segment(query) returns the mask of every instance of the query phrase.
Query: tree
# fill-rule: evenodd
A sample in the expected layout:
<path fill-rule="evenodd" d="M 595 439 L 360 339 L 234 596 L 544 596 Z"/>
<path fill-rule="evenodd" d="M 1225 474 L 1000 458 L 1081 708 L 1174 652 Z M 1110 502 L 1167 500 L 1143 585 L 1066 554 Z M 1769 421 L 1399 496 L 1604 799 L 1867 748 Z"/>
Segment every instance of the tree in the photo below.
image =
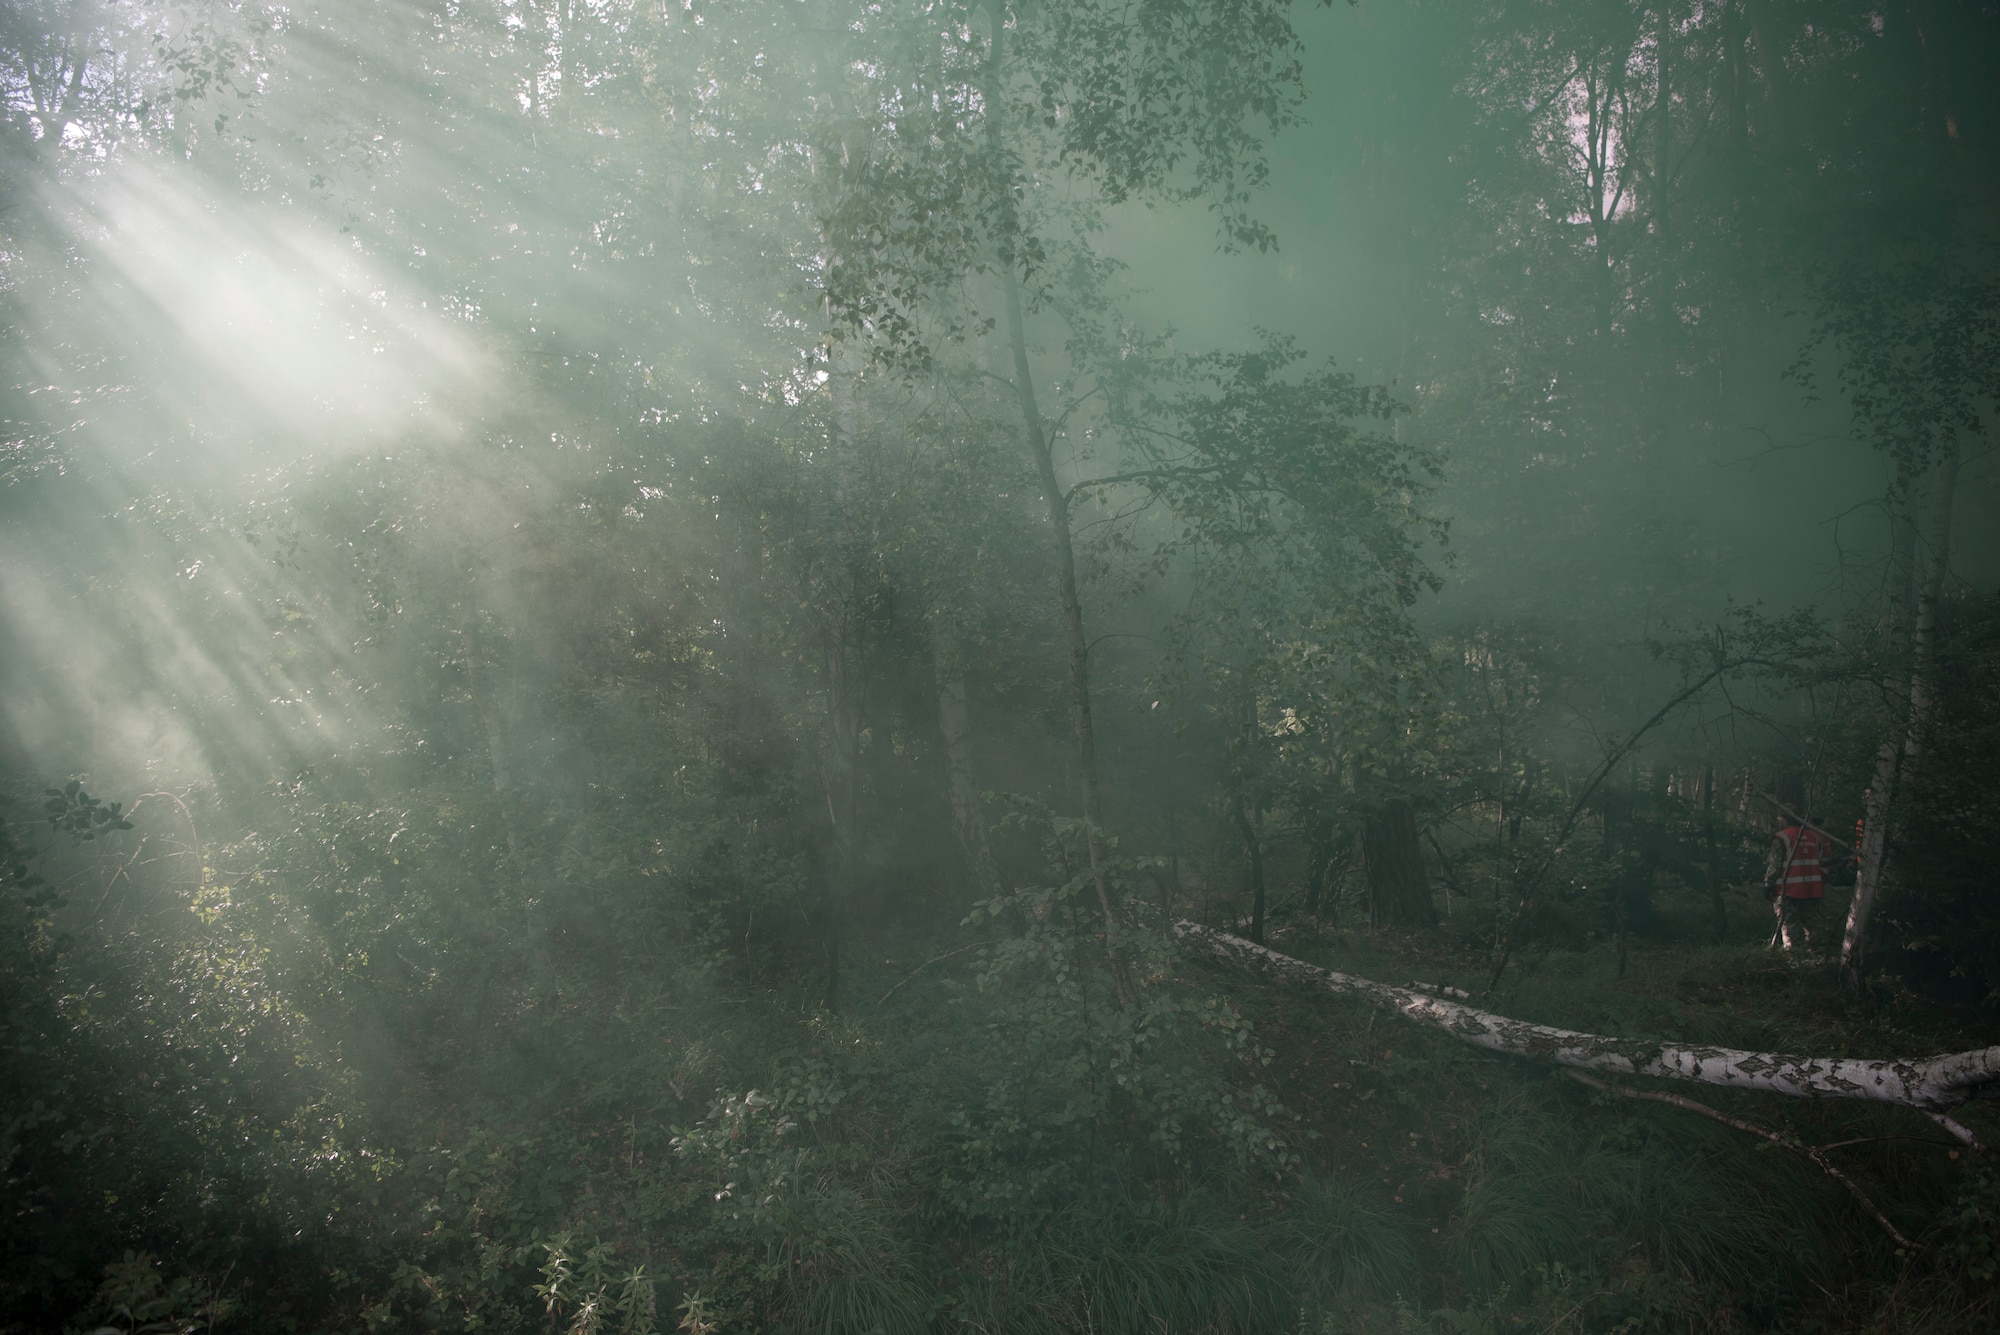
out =
<path fill-rule="evenodd" d="M 1899 517 L 1909 547 L 1896 543 L 1888 588 L 1890 653 L 1906 667 L 1901 680 L 1886 685 L 1897 704 L 1879 747 L 1867 797 L 1857 883 L 1843 936 L 1840 967 L 1850 986 L 1860 983 L 1868 925 L 1889 863 L 1892 816 L 1900 791 L 1913 780 L 1923 752 L 1932 704 L 1937 609 L 1951 567 L 1953 515 L 1966 440 L 1984 436 L 1994 395 L 2000 388 L 2000 286 L 1979 271 L 1961 270 L 1954 252 L 1968 242 L 1952 229 L 1939 236 L 1928 229 L 1903 241 L 1913 258 L 1884 264 L 1873 252 L 1853 257 L 1821 287 L 1819 319 L 1793 372 L 1809 389 L 1815 382 L 1813 356 L 1822 349 L 1838 350 L 1838 378 L 1858 425 L 1894 466 L 1891 507 L 1915 506 L 1918 484 L 1929 475 L 1932 515 L 1918 555 L 1919 526 L 1909 517 Z"/>
<path fill-rule="evenodd" d="M 931 366 L 937 345 L 991 330 L 999 339 L 996 376 L 1013 397 L 1017 430 L 1039 481 L 1053 548 L 1086 842 L 1121 998 L 1131 990 L 1116 957 L 1119 926 L 1106 861 L 1087 633 L 1072 536 L 1071 492 L 1057 471 L 1056 442 L 1068 414 L 1044 415 L 1026 329 L 1030 308 L 1052 303 L 1058 282 L 1089 273 L 1086 239 L 1097 208 L 1132 198 L 1202 199 L 1213 209 L 1227 244 L 1268 246 L 1270 234 L 1247 213 L 1248 194 L 1266 175 L 1261 133 L 1287 124 L 1298 97 L 1297 41 L 1283 4 L 1265 0 L 1196 7 L 1157 2 L 1138 10 L 1085 3 L 1023 9 L 994 2 L 885 14 L 856 28 L 896 54 L 870 81 L 869 115 L 825 151 L 833 183 L 824 206 L 826 298 L 837 326 L 868 336 L 877 354 L 914 373 Z M 997 289 L 998 327 L 973 288 L 982 275 Z M 1058 203 L 1057 182 L 1070 182 L 1081 191 Z"/>

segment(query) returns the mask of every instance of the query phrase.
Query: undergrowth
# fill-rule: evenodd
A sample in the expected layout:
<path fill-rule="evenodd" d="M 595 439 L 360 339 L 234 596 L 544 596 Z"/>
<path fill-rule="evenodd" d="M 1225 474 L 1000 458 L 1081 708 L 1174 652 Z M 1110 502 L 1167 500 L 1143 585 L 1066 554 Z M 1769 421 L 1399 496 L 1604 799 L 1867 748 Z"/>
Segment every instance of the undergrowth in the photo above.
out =
<path fill-rule="evenodd" d="M 805 990 L 709 972 L 648 991 L 578 948 L 554 949 L 539 983 L 497 985 L 481 1031 L 454 1020 L 444 998 L 424 1063 L 359 1070 L 337 1128 L 271 1129 L 269 1161 L 320 1152 L 328 1170 L 273 1179 L 285 1194 L 238 1198 L 246 1243 L 179 1247 L 171 1235 L 138 1236 L 68 1310 L 70 1329 L 231 1326 L 297 1330 L 814 1332 L 1193 1332 L 1325 1335 L 1981 1328 L 2000 1282 L 2000 1180 L 1910 1110 L 1695 1091 L 1715 1108 L 1820 1146 L 1917 1246 L 1901 1250 L 1843 1188 L 1802 1155 L 1683 1110 L 1608 1096 L 1535 1064 L 1481 1053 L 1348 999 L 1291 991 L 1175 955 L 1161 937 L 1131 947 L 1142 1000 L 1122 1009 L 1076 908 L 1090 887 L 1083 879 L 998 905 L 969 929 L 914 931 L 849 968 L 855 1003 L 838 1015 L 808 1005 Z M 1713 946 L 1640 946 L 1619 966 L 1609 948 L 1526 957 L 1492 1005 L 1513 1014 L 1599 1030 L 1812 1051 L 1915 1051 L 1971 1044 L 1983 1021 L 1885 991 L 1844 1001 L 1823 968 L 1774 959 L 1744 938 Z M 1462 904 L 1452 930 L 1427 940 L 1281 924 L 1278 948 L 1383 979 L 1476 984 L 1481 928 Z M 306 1243 L 287 1245 L 278 1224 L 316 1219 Z"/>

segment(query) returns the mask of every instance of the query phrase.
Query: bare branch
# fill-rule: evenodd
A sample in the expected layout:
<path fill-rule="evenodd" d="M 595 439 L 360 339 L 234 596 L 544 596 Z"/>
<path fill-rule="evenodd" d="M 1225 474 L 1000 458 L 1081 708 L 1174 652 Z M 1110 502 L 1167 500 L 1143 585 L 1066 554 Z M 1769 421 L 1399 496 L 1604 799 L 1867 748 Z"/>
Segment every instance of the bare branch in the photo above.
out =
<path fill-rule="evenodd" d="M 1664 1092 L 1636 1089 L 1610 1084 L 1572 1070 L 1565 1073 L 1571 1078 L 1597 1091 L 1637 1100 L 1657 1102 L 1692 1112 L 1783 1147 L 1800 1151 L 1830 1177 L 1839 1182 L 1898 1244 L 1909 1251 L 1917 1250 L 1916 1245 L 1898 1231 L 1864 1191 L 1850 1178 L 1824 1157 L 1824 1147 L 1809 1146 L 1790 1137 L 1752 1123 L 1732 1117 L 1695 1100 Z"/>
<path fill-rule="evenodd" d="M 1170 467 L 1139 470 L 1086 480 L 1073 485 L 1065 495 L 1065 502 L 1073 502 L 1078 495 L 1085 491 L 1133 481 L 1158 481 L 1179 478 L 1199 479 L 1211 477 L 1221 470 L 1218 466 Z"/>

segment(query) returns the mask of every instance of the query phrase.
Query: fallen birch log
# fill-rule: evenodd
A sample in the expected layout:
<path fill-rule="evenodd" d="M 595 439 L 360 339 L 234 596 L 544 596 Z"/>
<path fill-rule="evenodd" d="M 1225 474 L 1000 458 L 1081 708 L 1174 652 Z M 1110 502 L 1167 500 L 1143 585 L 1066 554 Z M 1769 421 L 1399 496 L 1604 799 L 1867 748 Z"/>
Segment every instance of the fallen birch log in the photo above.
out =
<path fill-rule="evenodd" d="M 1530 1057 L 1570 1068 L 1677 1080 L 1798 1097 L 1869 1100 L 1908 1106 L 1925 1112 L 1959 1139 L 1975 1144 L 1969 1131 L 1939 1112 L 1963 1102 L 1978 1086 L 2000 1079 L 2000 1047 L 1920 1059 L 1870 1060 L 1810 1057 L 1608 1037 L 1525 1022 L 1490 1013 L 1414 988 L 1397 987 L 1312 965 L 1227 933 L 1183 920 L 1172 929 L 1178 938 L 1223 960 L 1305 986 L 1362 997 L 1418 1023 L 1442 1029 L 1462 1042 L 1494 1052 Z"/>

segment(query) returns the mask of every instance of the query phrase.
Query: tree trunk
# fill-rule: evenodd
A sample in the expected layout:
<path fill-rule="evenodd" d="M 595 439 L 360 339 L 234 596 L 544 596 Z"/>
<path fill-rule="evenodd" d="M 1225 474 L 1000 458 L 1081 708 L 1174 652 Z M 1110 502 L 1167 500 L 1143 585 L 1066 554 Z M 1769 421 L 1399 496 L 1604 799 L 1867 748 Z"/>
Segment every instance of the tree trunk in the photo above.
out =
<path fill-rule="evenodd" d="M 1933 526 L 1933 550 L 1929 574 L 1918 603 L 1914 641 L 1914 662 L 1910 687 L 1910 722 L 1905 737 L 1902 771 L 1904 778 L 1913 773 L 1922 755 L 1933 705 L 1932 677 L 1938 604 L 1948 575 L 1951 556 L 1955 494 L 1961 463 L 1961 451 L 1955 439 L 1940 474 Z"/>
<path fill-rule="evenodd" d="M 1407 801 L 1397 800 L 1366 821 L 1363 834 L 1364 854 L 1370 892 L 1372 925 L 1377 927 L 1430 928 L 1437 924 L 1428 877 L 1422 862 L 1414 811 Z"/>
<path fill-rule="evenodd" d="M 822 879 L 819 929 L 825 964 L 824 1004 L 829 1011 L 839 1010 L 841 925 L 851 899 L 854 870 L 858 751 L 861 712 L 860 685 L 851 656 L 851 635 L 845 617 L 837 617 L 830 627 L 827 654 L 830 739 L 823 774 L 832 840 L 832 865 Z"/>
<path fill-rule="evenodd" d="M 1338 834 L 1332 827 L 1325 827 L 1310 838 L 1304 906 L 1306 913 L 1316 921 L 1320 919 L 1324 902 L 1332 880 L 1333 865 L 1337 847 Z"/>
<path fill-rule="evenodd" d="M 1893 732 L 1885 736 L 1878 750 L 1874 777 L 1865 799 L 1863 840 L 1858 855 L 1857 881 L 1843 937 L 1840 970 L 1844 985 L 1858 988 L 1865 959 L 1866 934 L 1890 857 L 1889 815 L 1899 788 L 1908 785 L 1920 759 L 1932 704 L 1930 676 L 1937 607 L 1950 562 L 1953 503 L 1962 454 L 1956 440 L 1938 478 L 1933 527 L 1933 547 L 1930 568 L 1918 601 L 1913 638 L 1906 721 L 1900 737 Z"/>
<path fill-rule="evenodd" d="M 562 0 L 560 13 L 559 56 L 559 109 L 566 124 L 574 121 L 575 105 L 579 91 L 575 54 L 576 40 L 575 0 Z"/>
<path fill-rule="evenodd" d="M 992 854 L 983 805 L 973 771 L 971 734 L 963 662 L 953 635 L 941 627 L 934 632 L 933 643 L 940 729 L 943 739 L 957 839 L 977 893 L 981 898 L 990 898 L 999 893 L 999 881 Z"/>
<path fill-rule="evenodd" d="M 1897 1104 L 1928 1111 L 1952 1108 L 1981 1086 L 2000 1080 L 2000 1046 L 1930 1058 L 1872 1060 L 1800 1056 L 1602 1036 L 1525 1022 L 1482 1011 L 1415 987 L 1397 987 L 1311 965 L 1232 935 L 1182 919 L 1173 929 L 1177 937 L 1224 961 L 1337 994 L 1359 996 L 1415 1022 L 1442 1029 L 1460 1041 L 1490 1051 L 1532 1058 L 1571 1068 L 1685 1081 L 1812 1099 L 1849 1099 Z M 1970 1135 L 1961 1127 L 1946 1125 L 1963 1139 Z"/>
<path fill-rule="evenodd" d="M 1068 657 L 1068 672 L 1074 732 L 1078 753 L 1086 848 L 1105 929 L 1107 953 L 1120 1005 L 1128 1005 L 1132 999 L 1118 944 L 1120 922 L 1113 903 L 1101 837 L 1102 827 L 1088 666 L 1088 644 L 1077 586 L 1068 499 L 1054 469 L 1052 447 L 1035 395 L 1025 335 L 1024 315 L 1016 257 L 1011 251 L 1011 238 L 1018 235 L 1011 176 L 996 203 L 1002 213 L 1000 232 L 1008 241 L 998 257 L 1014 376 L 1014 389 L 1026 444 L 1046 501 L 1057 564 L 1057 590 Z M 992 45 L 985 92 L 987 149 L 995 166 L 1007 161 L 1000 122 L 1004 24 L 997 6 L 993 9 Z"/>
<path fill-rule="evenodd" d="M 1266 899 L 1263 857 L 1263 851 L 1248 804 L 1240 797 L 1232 803 L 1233 815 L 1247 856 L 1252 896 L 1252 908 L 1249 939 L 1259 944 L 1263 943 Z"/>
<path fill-rule="evenodd" d="M 1887 618 L 1892 634 L 1901 638 L 1915 622 L 1919 583 L 1917 546 L 1920 526 L 1906 504 L 1893 508 L 1891 516 L 1890 596 Z"/>
<path fill-rule="evenodd" d="M 1792 148 L 1791 96 L 1782 50 L 1776 45 L 1776 33 L 1767 0 L 1746 0 L 1752 38 L 1765 79 L 1771 104 L 1772 118 L 1777 127 L 1777 137 L 1785 148 Z"/>
<path fill-rule="evenodd" d="M 493 785 L 496 793 L 504 795 L 512 788 L 512 774 L 508 764 L 502 715 L 493 694 L 492 684 L 478 631 L 478 614 L 468 599 L 461 628 L 461 648 L 466 667 L 468 687 L 485 736 Z M 519 842 L 513 821 L 506 820 L 504 839 L 510 857 L 519 857 Z"/>
<path fill-rule="evenodd" d="M 1592 273 L 1595 308 L 1595 335 L 1602 340 L 1611 334 L 1613 271 L 1604 196 L 1611 168 L 1608 153 L 1610 100 L 1593 62 L 1585 73 L 1586 116 L 1583 128 L 1586 142 L 1585 157 L 1586 212 L 1591 228 L 1594 243 Z"/>
<path fill-rule="evenodd" d="M 1657 137 L 1654 157 L 1652 214 L 1655 232 L 1653 243 L 1658 251 L 1656 317 L 1666 340 L 1672 342 L 1679 332 L 1676 311 L 1675 287 L 1670 240 L 1669 194 L 1671 171 L 1672 131 L 1671 104 L 1672 95 L 1671 62 L 1674 31 L 1671 18 L 1671 5 L 1663 0 L 1657 14 L 1656 51 L 1657 95 L 1656 99 Z M 1669 362 L 1665 381 L 1670 384 L 1674 380 Z"/>
<path fill-rule="evenodd" d="M 1713 766 L 1707 766 L 1703 776 L 1703 817 L 1705 853 L 1705 871 L 1711 906 L 1712 928 L 1715 940 L 1719 944 L 1725 941 L 1727 932 L 1727 911 L 1719 872 L 1714 817 L 1715 772 Z"/>
<path fill-rule="evenodd" d="M 1617 964 L 1617 978 L 1624 979 L 1628 965 L 1630 940 L 1635 930 L 1648 930 L 1652 920 L 1651 898 L 1658 865 L 1658 833 L 1652 824 L 1658 810 L 1658 793 L 1649 790 L 1644 769 L 1633 764 L 1630 787 L 1605 785 L 1599 806 L 1605 847 L 1613 869 L 1609 884 L 1607 905 Z"/>
<path fill-rule="evenodd" d="M 1748 145 L 1747 90 L 1747 77 L 1744 67 L 1744 39 L 1735 8 L 1733 4 L 1724 7 L 1722 14 L 1722 32 L 1728 69 L 1729 146 L 1739 172 Z M 1735 184 L 1740 191 L 1740 178 Z"/>

